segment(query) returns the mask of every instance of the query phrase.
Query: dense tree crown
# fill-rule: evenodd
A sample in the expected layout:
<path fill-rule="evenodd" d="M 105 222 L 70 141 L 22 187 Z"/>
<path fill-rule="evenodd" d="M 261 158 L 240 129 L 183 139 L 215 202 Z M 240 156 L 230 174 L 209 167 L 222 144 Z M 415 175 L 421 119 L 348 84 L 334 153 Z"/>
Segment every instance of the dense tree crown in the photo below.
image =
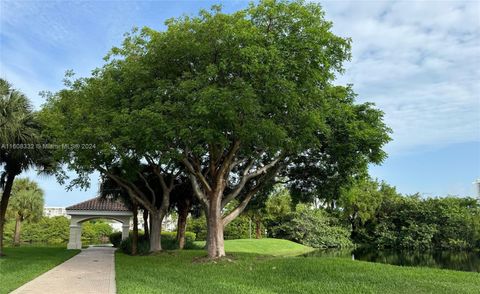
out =
<path fill-rule="evenodd" d="M 261 1 L 233 14 L 224 14 L 218 6 L 210 11 L 202 10 L 198 16 L 167 20 L 167 30 L 161 32 L 146 28 L 127 34 L 122 46 L 111 50 L 103 67 L 95 70 L 91 77 L 68 82 L 67 88 L 51 96 L 42 116 L 49 126 L 49 135 L 58 143 L 77 144 L 81 147 L 60 150 L 59 157 L 82 176 L 75 183 L 80 184 L 87 174 L 95 170 L 113 178 L 136 200 L 152 212 L 168 200 L 168 196 L 174 185 L 174 178 L 183 173 L 189 176 L 194 193 L 205 209 L 208 229 L 207 245 L 210 257 L 223 256 L 223 227 L 240 214 L 252 198 L 280 175 L 295 180 L 298 187 L 312 190 L 327 184 L 330 178 L 340 180 L 364 171 L 369 162 L 380 163 L 385 155 L 381 148 L 389 139 L 388 129 L 382 121 L 382 112 L 373 108 L 371 104 L 354 104 L 354 91 L 349 87 L 332 85 L 336 75 L 343 72 L 343 63 L 350 58 L 350 40 L 334 35 L 331 31 L 332 23 L 325 20 L 323 11 L 319 5 L 300 1 Z M 138 176 L 147 182 L 142 171 L 146 163 L 161 182 L 162 191 L 151 195 L 136 188 L 134 181 Z M 227 212 L 222 208 L 235 199 L 238 206 Z M 309 173 L 299 172 L 298 168 L 308 168 Z M 315 183 L 310 177 L 323 177 Z M 95 144 L 91 149 L 81 144 Z"/>

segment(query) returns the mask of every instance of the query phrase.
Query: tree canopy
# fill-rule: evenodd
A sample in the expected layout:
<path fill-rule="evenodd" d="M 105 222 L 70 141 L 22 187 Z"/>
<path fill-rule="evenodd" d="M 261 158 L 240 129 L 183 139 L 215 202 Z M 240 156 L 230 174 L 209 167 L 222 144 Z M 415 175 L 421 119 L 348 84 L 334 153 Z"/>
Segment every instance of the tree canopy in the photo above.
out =
<path fill-rule="evenodd" d="M 87 174 L 97 170 L 116 181 L 153 214 L 159 209 L 151 203 L 161 198 L 157 203 L 167 203 L 177 177 L 182 173 L 189 176 L 194 193 L 204 208 L 208 227 L 207 246 L 210 258 L 225 256 L 223 245 L 223 228 L 240 214 L 261 189 L 275 182 L 278 176 L 295 178 L 302 187 L 313 182 L 309 177 L 322 177 L 312 185 L 330 183 L 333 177 L 339 182 L 363 171 L 367 163 L 380 163 L 386 154 L 380 149 L 389 140 L 388 129 L 382 121 L 383 113 L 369 104 L 355 104 L 352 87 L 334 85 L 335 76 L 343 72 L 343 63 L 350 59 L 350 40 L 331 33 L 332 23 L 326 20 L 320 5 L 312 3 L 265 0 L 234 13 L 226 14 L 216 5 L 209 11 L 203 10 L 196 16 L 185 16 L 167 21 L 165 32 L 145 28 L 128 33 L 121 47 L 113 48 L 107 56 L 105 66 L 93 71 L 92 76 L 67 82 L 67 88 L 51 96 L 42 116 L 49 128 L 49 135 L 58 142 L 72 144 L 77 147 L 59 151 L 58 157 L 81 176 L 74 183 L 84 185 Z M 135 185 L 134 180 L 138 176 L 148 182 L 142 173 L 145 163 L 160 180 L 162 191 L 148 196 Z M 237 206 L 227 213 L 223 208 L 234 199 Z M 309 167 L 312 174 L 298 172 Z M 121 173 L 112 173 L 112 168 L 120 169 Z"/>

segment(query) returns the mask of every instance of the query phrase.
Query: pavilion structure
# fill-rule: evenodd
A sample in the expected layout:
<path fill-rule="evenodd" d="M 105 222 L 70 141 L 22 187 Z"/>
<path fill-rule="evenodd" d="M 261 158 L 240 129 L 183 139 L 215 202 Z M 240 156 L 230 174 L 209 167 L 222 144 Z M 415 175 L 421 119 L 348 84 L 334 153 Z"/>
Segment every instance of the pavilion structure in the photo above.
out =
<path fill-rule="evenodd" d="M 71 217 L 70 222 L 70 230 L 69 241 L 67 247 L 69 249 L 81 249 L 82 247 L 81 237 L 82 229 L 82 223 L 89 220 L 96 219 L 111 219 L 122 223 L 122 240 L 126 239 L 129 236 L 130 220 L 133 215 L 131 211 L 121 202 L 117 200 L 107 199 L 98 197 L 70 206 L 66 208 L 66 213 Z"/>

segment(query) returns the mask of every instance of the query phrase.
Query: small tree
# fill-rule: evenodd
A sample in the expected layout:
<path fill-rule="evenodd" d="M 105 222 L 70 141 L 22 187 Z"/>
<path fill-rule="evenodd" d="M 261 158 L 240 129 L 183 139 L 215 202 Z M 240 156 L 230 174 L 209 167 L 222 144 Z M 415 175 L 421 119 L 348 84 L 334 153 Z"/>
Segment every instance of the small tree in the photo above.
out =
<path fill-rule="evenodd" d="M 15 180 L 12 190 L 12 195 L 8 211 L 8 215 L 15 218 L 15 222 L 14 245 L 16 246 L 20 245 L 20 238 L 21 226 L 24 221 L 35 221 L 40 219 L 43 213 L 44 201 L 43 192 L 37 183 L 27 178 L 23 179 L 19 179 Z"/>
<path fill-rule="evenodd" d="M 351 225 L 352 233 L 352 239 L 355 240 L 358 226 L 375 217 L 375 213 L 382 202 L 382 193 L 380 193 L 378 183 L 368 178 L 356 180 L 352 187 L 343 190 L 339 200 L 339 206 L 344 210 L 342 210 L 345 217 Z"/>

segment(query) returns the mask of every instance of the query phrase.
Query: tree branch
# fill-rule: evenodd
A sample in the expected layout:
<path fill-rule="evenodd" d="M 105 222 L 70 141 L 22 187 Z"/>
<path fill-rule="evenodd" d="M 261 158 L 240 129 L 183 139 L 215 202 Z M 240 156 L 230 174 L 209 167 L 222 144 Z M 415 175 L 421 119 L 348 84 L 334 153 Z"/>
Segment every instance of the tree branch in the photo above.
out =
<path fill-rule="evenodd" d="M 131 198 L 136 200 L 146 208 L 151 211 L 155 210 L 151 203 L 146 198 L 140 190 L 134 185 L 109 172 L 105 170 L 104 173 L 109 177 L 112 179 L 119 185 L 127 191 Z"/>
<path fill-rule="evenodd" d="M 216 176 L 216 184 L 219 185 L 224 178 L 226 173 L 229 169 L 232 161 L 235 156 L 236 153 L 240 147 L 240 141 L 235 139 L 231 146 L 223 161 L 219 170 Z"/>
<path fill-rule="evenodd" d="M 241 214 L 244 210 L 254 195 L 259 191 L 262 184 L 263 183 L 259 183 L 250 191 L 249 192 L 240 204 L 232 211 L 226 216 L 222 219 L 223 225 L 225 226 L 228 224 Z"/>
<path fill-rule="evenodd" d="M 183 158 L 182 161 L 187 168 L 191 175 L 195 177 L 198 177 L 207 191 L 212 191 L 212 189 L 208 182 L 200 171 L 194 169 L 194 168 L 187 158 Z"/>
<path fill-rule="evenodd" d="M 281 155 L 266 165 L 249 174 L 248 173 L 253 164 L 253 160 L 246 166 L 243 172 L 242 177 L 237 185 L 233 190 L 233 191 L 226 196 L 222 201 L 222 208 L 226 206 L 229 202 L 237 197 L 250 179 L 254 178 L 265 173 L 271 168 L 277 164 L 277 162 L 281 159 Z"/>
<path fill-rule="evenodd" d="M 138 174 L 142 179 L 151 193 L 153 201 L 155 201 L 156 196 L 155 192 L 149 184 L 147 180 L 143 175 L 141 172 L 137 172 Z M 155 205 L 155 203 L 152 204 Z"/>
<path fill-rule="evenodd" d="M 202 190 L 199 184 L 195 175 L 189 173 L 189 175 L 188 176 L 191 182 L 194 193 L 197 198 L 207 207 L 209 207 L 209 203 L 207 198 L 205 194 Z"/>

